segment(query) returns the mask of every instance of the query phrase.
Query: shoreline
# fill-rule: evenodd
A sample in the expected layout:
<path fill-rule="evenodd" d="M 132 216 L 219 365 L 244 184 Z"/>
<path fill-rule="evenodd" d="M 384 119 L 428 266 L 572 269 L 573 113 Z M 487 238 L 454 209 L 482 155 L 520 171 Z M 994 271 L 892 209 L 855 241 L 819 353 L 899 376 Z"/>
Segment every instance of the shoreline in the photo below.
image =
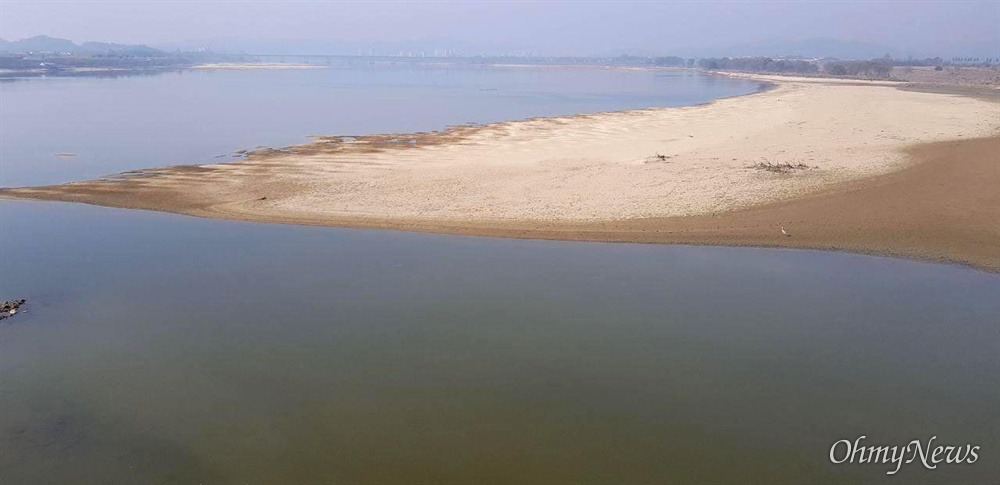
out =
<path fill-rule="evenodd" d="M 905 91 L 887 86 L 830 85 L 818 80 L 801 82 L 755 77 L 778 85 L 774 88 L 696 106 L 635 110 L 456 127 L 441 132 L 361 136 L 347 143 L 336 136 L 317 137 L 315 142 L 284 149 L 251 152 L 246 160 L 217 165 L 179 166 L 139 171 L 139 177 L 2 190 L 1 198 L 53 200 L 176 213 L 210 218 L 500 237 L 586 241 L 773 247 L 846 251 L 958 263 L 1000 272 L 1000 150 L 1000 120 L 988 119 L 985 127 L 967 120 L 967 113 L 983 114 L 982 105 L 969 104 L 973 98 Z M 798 173 L 760 173 L 746 164 L 698 154 L 774 153 L 749 140 L 727 144 L 718 125 L 741 130 L 747 110 L 764 110 L 777 121 L 766 127 L 777 133 L 747 133 L 781 140 L 809 136 L 809 132 L 785 127 L 809 123 L 770 105 L 790 104 L 814 118 L 824 114 L 843 122 L 835 105 L 814 98 L 825 95 L 859 101 L 893 97 L 894 106 L 912 102 L 917 116 L 962 104 L 944 116 L 965 119 L 926 143 L 903 130 L 893 135 L 906 139 L 858 151 Z M 651 132 L 677 126 L 691 127 L 690 139 L 674 136 L 630 151 L 626 143 L 606 140 L 628 131 Z M 830 157 L 859 143 L 876 145 L 882 139 L 834 124 L 819 127 L 845 136 L 829 146 L 805 145 Z M 487 178 L 472 177 L 472 186 L 487 193 L 435 192 L 435 188 L 461 189 L 471 160 L 481 161 L 473 172 L 487 170 Z M 634 157 L 657 146 L 689 148 L 658 156 Z M 643 200 L 664 190 L 677 194 L 641 207 Z M 868 130 L 885 130 L 900 121 L 891 117 Z M 573 156 L 590 157 L 597 150 L 599 156 L 586 163 L 573 163 Z M 779 146 L 801 156 L 801 147 L 789 142 Z M 694 171 L 706 176 L 672 181 Z M 657 177 L 652 191 L 638 185 Z M 484 150 L 508 152 L 486 159 Z M 781 236 L 779 225 L 787 227 L 791 237 Z M 742 185 L 748 186 L 734 196 L 728 192 Z M 995 101 L 984 113 L 996 115 Z M 696 131 L 709 117 L 708 130 Z M 602 182 L 615 187 L 602 192 Z M 570 161 L 557 159 L 562 150 Z M 927 127 L 917 123 L 915 133 Z"/>
<path fill-rule="evenodd" d="M 221 62 L 219 63 L 213 63 L 199 64 L 189 67 L 190 70 L 292 70 L 315 69 L 327 69 L 331 66 L 322 65 L 283 63 L 252 63 L 230 62 Z"/>

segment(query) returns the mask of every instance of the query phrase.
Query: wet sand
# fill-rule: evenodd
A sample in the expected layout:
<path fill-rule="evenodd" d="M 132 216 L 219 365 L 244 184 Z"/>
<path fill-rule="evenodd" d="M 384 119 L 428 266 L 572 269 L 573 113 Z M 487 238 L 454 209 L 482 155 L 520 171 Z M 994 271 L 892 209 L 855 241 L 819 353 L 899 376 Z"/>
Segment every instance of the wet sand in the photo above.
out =
<path fill-rule="evenodd" d="M 307 145 L 251 152 L 246 160 L 227 164 L 171 167 L 139 171 L 121 177 L 54 186 L 3 190 L 1 197 L 70 201 L 228 219 L 529 238 L 698 244 L 770 246 L 843 250 L 957 262 L 1000 271 L 1000 107 L 991 99 L 898 89 L 891 86 L 782 81 L 771 91 L 692 107 L 650 109 L 459 127 L 440 132 L 356 137 L 325 136 Z"/>

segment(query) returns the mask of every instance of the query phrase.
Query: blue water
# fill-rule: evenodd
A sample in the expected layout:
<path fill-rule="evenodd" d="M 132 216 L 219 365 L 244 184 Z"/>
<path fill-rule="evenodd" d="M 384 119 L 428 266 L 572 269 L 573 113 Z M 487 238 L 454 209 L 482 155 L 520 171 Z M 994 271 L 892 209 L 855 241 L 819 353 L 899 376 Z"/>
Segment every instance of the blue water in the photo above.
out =
<path fill-rule="evenodd" d="M 0 483 L 12 483 L 996 483 L 1000 473 L 1000 276 L 963 267 L 849 254 L 790 250 L 532 241 L 234 222 L 61 203 L 0 201 L 0 299 L 28 298 L 26 311 L 0 323 Z M 185 158 L 264 144 L 290 143 L 314 126 L 317 132 L 411 131 L 460 122 L 503 119 L 520 113 L 555 114 L 574 106 L 622 108 L 670 98 L 673 84 L 701 88 L 687 102 L 724 91 L 714 78 L 637 73 L 599 71 L 562 71 L 465 71 L 432 70 L 377 73 L 402 85 L 397 99 L 390 81 L 356 113 L 329 115 L 289 128 L 255 111 L 265 105 L 276 118 L 311 98 L 273 79 L 320 82 L 341 74 L 309 71 L 168 74 L 162 78 L 38 80 L 2 85 L 3 184 L 37 183 L 160 164 L 158 157 Z M 827 454 L 834 442 L 865 435 L 870 444 L 903 445 L 915 439 L 981 446 L 976 464 L 925 469 L 913 462 L 891 477 L 889 465 L 831 465 Z M 172 122 L 147 126 L 158 118 L 136 104 L 144 87 L 162 86 L 150 110 L 168 113 L 171 86 L 191 94 L 190 80 L 206 94 L 177 108 Z M 50 100 L 64 118 L 10 116 L 11 93 Z M 416 100 L 412 94 L 438 91 L 479 101 L 442 113 L 440 98 Z M 529 79 L 503 102 L 473 86 L 513 86 L 513 79 Z M 92 110 L 102 98 L 115 108 L 102 126 Z M 76 133 L 76 146 L 35 132 Z M 190 110 L 200 113 L 201 131 L 186 126 Z M 7 153 L 30 153 L 35 145 L 40 156 L 8 161 Z M 51 152 L 80 151 L 75 159 L 53 159 Z M 440 107 L 407 113 L 400 105 Z M 367 85 L 344 89 L 357 94 L 377 89 Z M 328 94 L 324 102 L 352 103 Z M 244 129 L 220 126 L 226 118 Z"/>

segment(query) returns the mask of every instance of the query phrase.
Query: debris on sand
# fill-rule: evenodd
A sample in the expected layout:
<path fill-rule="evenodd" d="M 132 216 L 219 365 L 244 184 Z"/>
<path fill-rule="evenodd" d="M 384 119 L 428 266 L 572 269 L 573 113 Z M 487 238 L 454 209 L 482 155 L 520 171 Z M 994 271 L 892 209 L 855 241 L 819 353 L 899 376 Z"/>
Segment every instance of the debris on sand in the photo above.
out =
<path fill-rule="evenodd" d="M 664 155 L 657 152 L 654 155 L 647 157 L 640 162 L 643 163 L 651 163 L 666 162 L 673 157 L 669 155 Z"/>
<path fill-rule="evenodd" d="M 20 300 L 16 300 L 4 301 L 0 306 L 0 320 L 7 318 L 16 314 L 21 306 L 25 304 L 26 300 L 21 298 Z"/>
<path fill-rule="evenodd" d="M 795 164 L 787 163 L 779 163 L 762 162 L 749 166 L 748 168 L 777 173 L 788 173 L 795 170 L 803 170 L 811 168 L 807 165 L 802 163 Z"/>

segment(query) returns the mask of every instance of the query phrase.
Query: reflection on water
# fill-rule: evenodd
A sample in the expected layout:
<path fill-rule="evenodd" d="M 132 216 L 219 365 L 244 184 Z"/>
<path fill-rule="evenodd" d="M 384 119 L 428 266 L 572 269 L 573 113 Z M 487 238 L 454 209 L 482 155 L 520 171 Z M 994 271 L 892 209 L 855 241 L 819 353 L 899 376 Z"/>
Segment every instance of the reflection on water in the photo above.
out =
<path fill-rule="evenodd" d="M 526 241 L 229 222 L 73 205 L 0 201 L 0 298 L 28 297 L 28 311 L 0 325 L 0 470 L 4 483 L 131 482 L 147 483 L 490 482 L 540 483 L 785 482 L 996 482 L 1000 426 L 1000 276 L 958 267 L 846 254 L 805 251 Z M 835 441 L 862 435 L 873 443 L 904 444 L 916 438 L 982 446 L 978 463 L 927 471 L 913 463 L 889 477 L 885 465 L 830 466 L 828 450 Z"/>

